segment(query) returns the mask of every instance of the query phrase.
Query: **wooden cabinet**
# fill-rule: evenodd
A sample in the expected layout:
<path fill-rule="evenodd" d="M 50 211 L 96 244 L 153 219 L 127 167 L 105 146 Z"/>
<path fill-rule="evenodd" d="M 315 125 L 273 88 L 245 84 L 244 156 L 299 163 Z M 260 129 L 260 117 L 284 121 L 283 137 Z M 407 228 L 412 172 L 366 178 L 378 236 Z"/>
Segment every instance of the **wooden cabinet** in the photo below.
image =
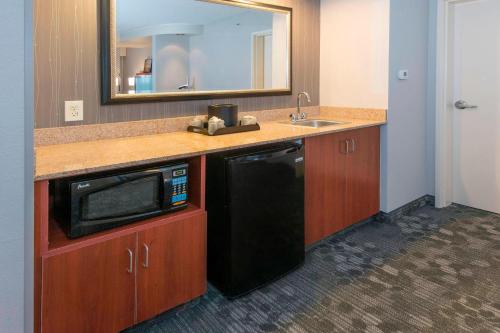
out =
<path fill-rule="evenodd" d="M 346 170 L 345 216 L 344 227 L 348 227 L 352 225 L 368 218 L 378 213 L 380 209 L 380 131 L 379 127 L 372 127 L 349 132 L 351 142 L 350 153 L 345 155 L 347 157 Z"/>
<path fill-rule="evenodd" d="M 118 332 L 137 323 L 153 317 L 167 310 L 204 294 L 206 290 L 206 213 L 200 210 L 184 218 L 172 219 L 168 217 L 153 220 L 151 228 L 144 228 L 124 236 L 104 241 L 96 240 L 94 244 L 47 256 L 42 258 L 42 313 L 41 320 L 42 332 L 55 333 L 107 333 Z"/>
<path fill-rule="evenodd" d="M 135 304 L 135 294 L 134 290 L 135 280 L 133 261 L 136 242 L 136 235 L 130 235 L 65 253 L 44 258 L 42 262 L 43 271 L 42 312 L 42 331 L 54 333 L 63 332 L 83 333 L 90 332 L 117 332 L 134 324 Z"/>
<path fill-rule="evenodd" d="M 342 148 L 345 143 L 346 138 L 344 133 L 335 133 L 335 134 L 313 137 L 305 139 L 305 156 L 306 160 L 305 173 L 305 221 L 306 225 L 305 232 L 306 244 L 311 244 L 329 235 L 342 230 L 345 212 L 344 208 L 345 204 L 346 179 L 345 175 L 346 165 L 346 159 Z"/>
<path fill-rule="evenodd" d="M 162 216 L 137 222 L 75 239 L 68 238 L 63 228 L 55 219 L 52 206 L 53 200 L 49 184 L 46 180 L 35 182 L 34 292 L 34 331 L 45 333 L 111 333 L 118 332 L 204 294 L 206 290 L 206 222 L 205 199 L 205 156 L 196 156 L 186 160 L 189 164 L 189 198 L 188 207 Z"/>
<path fill-rule="evenodd" d="M 306 151 L 305 194 L 306 244 L 311 244 L 378 213 L 379 209 L 380 159 L 380 127 L 371 127 L 363 129 L 343 132 L 309 138 L 305 139 Z"/>
<path fill-rule="evenodd" d="M 138 259 L 138 275 L 137 309 L 139 322 L 146 320 L 174 307 L 204 294 L 206 289 L 206 231 L 205 214 L 192 217 L 188 219 L 143 231 L 138 234 L 138 243 L 140 255 Z"/>

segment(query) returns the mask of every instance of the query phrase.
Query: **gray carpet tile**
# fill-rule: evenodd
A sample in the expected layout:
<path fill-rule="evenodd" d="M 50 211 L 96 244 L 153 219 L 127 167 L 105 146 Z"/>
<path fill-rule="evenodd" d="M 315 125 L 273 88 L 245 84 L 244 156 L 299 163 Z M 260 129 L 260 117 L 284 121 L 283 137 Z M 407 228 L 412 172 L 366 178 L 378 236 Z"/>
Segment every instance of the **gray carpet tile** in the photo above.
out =
<path fill-rule="evenodd" d="M 333 237 L 308 252 L 304 266 L 278 281 L 236 301 L 228 301 L 211 286 L 205 296 L 131 329 L 126 333 L 168 333 L 183 332 L 199 333 L 290 332 L 294 333 L 317 332 L 500 332 L 500 216 L 457 205 L 441 210 L 426 206 L 390 222 L 375 222 L 365 223 Z"/>

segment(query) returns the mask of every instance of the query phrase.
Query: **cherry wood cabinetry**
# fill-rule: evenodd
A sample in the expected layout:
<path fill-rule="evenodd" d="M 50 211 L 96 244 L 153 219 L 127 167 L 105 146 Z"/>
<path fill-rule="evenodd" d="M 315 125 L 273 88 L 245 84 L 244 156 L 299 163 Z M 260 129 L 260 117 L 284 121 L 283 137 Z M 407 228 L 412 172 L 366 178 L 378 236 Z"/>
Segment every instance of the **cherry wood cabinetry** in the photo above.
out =
<path fill-rule="evenodd" d="M 35 182 L 35 310 L 35 332 L 52 333 L 116 332 L 153 317 L 176 306 L 202 295 L 206 290 L 206 223 L 205 200 L 205 155 L 188 159 L 190 167 L 189 187 L 190 201 L 187 209 L 166 215 L 75 239 L 68 239 L 52 215 L 49 181 Z M 348 227 L 379 212 L 380 132 L 378 127 L 362 129 L 306 138 L 305 201 L 306 243 L 311 244 Z"/>
<path fill-rule="evenodd" d="M 35 182 L 35 310 L 35 332 L 50 333 L 111 333 L 118 332 L 204 294 L 206 290 L 206 223 L 205 200 L 205 155 L 188 159 L 190 168 L 189 191 L 190 195 L 189 204 L 186 209 L 76 239 L 69 239 L 59 224 L 54 220 L 51 207 L 51 197 L 48 181 Z"/>
<path fill-rule="evenodd" d="M 188 219 L 143 231 L 138 234 L 138 249 L 140 254 L 138 258 L 137 309 L 138 322 L 144 321 L 178 305 L 186 302 L 204 294 L 206 289 L 206 227 L 205 214 L 194 216 Z"/>
<path fill-rule="evenodd" d="M 343 156 L 347 156 L 346 172 L 345 215 L 344 226 L 347 227 L 366 219 L 378 213 L 380 209 L 380 131 L 379 127 L 372 127 L 364 129 L 349 132 L 351 141 L 350 149 L 351 153 Z"/>
<path fill-rule="evenodd" d="M 372 216 L 379 212 L 380 154 L 380 130 L 378 126 L 362 129 L 336 133 L 328 135 L 306 138 L 305 208 L 306 226 L 305 230 L 306 244 L 311 244 Z"/>
<path fill-rule="evenodd" d="M 118 332 L 134 324 L 135 304 L 135 291 L 134 254 L 136 243 L 136 235 L 129 235 L 66 253 L 49 257 L 43 259 L 42 326 L 42 332 L 71 332 L 75 333 L 98 332 Z"/>
<path fill-rule="evenodd" d="M 67 332 L 80 333 L 93 332 L 97 333 L 118 332 L 137 323 L 151 318 L 174 307 L 204 294 L 206 290 L 206 214 L 201 211 L 189 217 L 176 220 L 163 219 L 154 221 L 157 226 L 142 231 L 59 254 L 50 255 L 42 259 L 42 332 L 59 333 Z"/>
<path fill-rule="evenodd" d="M 345 203 L 346 179 L 345 174 L 346 164 L 346 160 L 343 149 L 346 137 L 344 132 L 308 138 L 305 140 L 305 156 L 306 160 L 305 175 L 305 221 L 306 225 L 305 232 L 306 244 L 311 244 L 323 238 L 328 235 L 335 233 L 343 229 L 343 222 L 345 219 Z"/>

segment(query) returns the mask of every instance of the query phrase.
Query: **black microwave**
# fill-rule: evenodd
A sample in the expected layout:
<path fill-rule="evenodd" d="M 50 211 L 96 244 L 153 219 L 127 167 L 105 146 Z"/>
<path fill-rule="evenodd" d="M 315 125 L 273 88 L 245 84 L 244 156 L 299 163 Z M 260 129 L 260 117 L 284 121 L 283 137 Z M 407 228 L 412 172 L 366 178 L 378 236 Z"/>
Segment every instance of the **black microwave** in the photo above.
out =
<path fill-rule="evenodd" d="M 188 164 L 183 163 L 140 170 L 136 170 L 125 173 L 116 173 L 84 178 L 71 178 L 54 181 L 54 214 L 58 222 L 62 224 L 69 238 L 75 238 L 112 228 L 187 207 L 188 197 Z"/>

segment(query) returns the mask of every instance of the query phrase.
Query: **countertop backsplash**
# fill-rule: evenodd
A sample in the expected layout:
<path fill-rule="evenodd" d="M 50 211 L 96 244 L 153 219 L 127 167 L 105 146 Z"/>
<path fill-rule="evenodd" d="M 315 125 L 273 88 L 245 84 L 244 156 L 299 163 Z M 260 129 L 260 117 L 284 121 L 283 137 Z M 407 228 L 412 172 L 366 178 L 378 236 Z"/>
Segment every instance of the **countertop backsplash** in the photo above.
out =
<path fill-rule="evenodd" d="M 161 134 L 173 132 L 185 131 L 189 123 L 193 120 L 194 116 L 182 117 L 135 121 L 101 124 L 48 128 L 35 129 L 35 146 L 43 146 L 110 139 L 128 137 Z M 344 119 L 356 119 L 380 121 L 386 121 L 386 110 L 336 107 L 324 107 L 310 106 L 301 108 L 308 114 L 309 118 L 319 117 L 324 116 L 329 118 Z M 296 112 L 296 108 L 288 108 L 284 109 L 280 109 L 245 112 L 239 112 L 239 119 L 246 115 L 255 115 L 260 123 L 281 120 L 287 120 L 292 112 Z"/>
<path fill-rule="evenodd" d="M 181 117 L 136 121 L 130 121 L 114 123 L 60 127 L 35 129 L 35 146 L 41 146 L 61 144 L 127 137 L 160 134 L 171 132 L 185 131 L 195 116 L 188 116 L 186 117 Z M 296 112 L 295 108 L 288 108 L 284 109 L 280 109 L 245 112 L 239 112 L 239 119 L 246 115 L 253 115 L 261 122 L 280 120 L 286 120 L 292 112 Z M 302 107 L 303 111 L 307 112 L 309 116 L 318 116 L 320 113 L 320 108 L 316 106 L 311 107 Z"/>

